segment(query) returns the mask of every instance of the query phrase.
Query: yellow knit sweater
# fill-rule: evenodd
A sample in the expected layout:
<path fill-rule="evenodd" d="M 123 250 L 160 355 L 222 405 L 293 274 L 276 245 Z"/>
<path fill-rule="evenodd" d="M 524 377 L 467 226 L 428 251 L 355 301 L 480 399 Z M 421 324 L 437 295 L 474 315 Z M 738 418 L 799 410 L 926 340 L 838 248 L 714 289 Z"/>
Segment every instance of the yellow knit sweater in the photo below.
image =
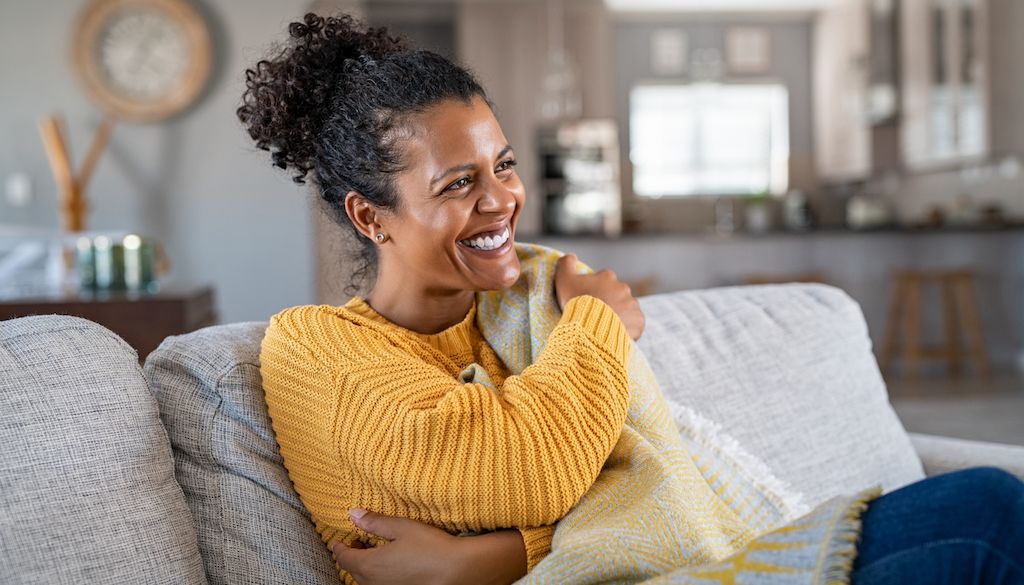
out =
<path fill-rule="evenodd" d="M 571 299 L 539 359 L 519 375 L 512 375 L 479 333 L 474 306 L 463 321 L 439 333 L 425 336 L 390 323 L 357 296 L 344 306 L 301 306 L 284 310 L 272 318 L 261 348 L 261 372 L 273 428 L 291 479 L 323 540 L 359 541 L 376 546 L 383 542 L 353 526 L 346 511 L 354 507 L 429 523 L 455 534 L 509 528 L 520 529 L 526 546 L 529 570 L 549 552 L 554 525 L 592 485 L 620 435 L 630 394 L 626 367 L 631 345 L 621 321 L 605 303 L 591 296 Z M 342 571 L 346 584 L 355 581 Z"/>

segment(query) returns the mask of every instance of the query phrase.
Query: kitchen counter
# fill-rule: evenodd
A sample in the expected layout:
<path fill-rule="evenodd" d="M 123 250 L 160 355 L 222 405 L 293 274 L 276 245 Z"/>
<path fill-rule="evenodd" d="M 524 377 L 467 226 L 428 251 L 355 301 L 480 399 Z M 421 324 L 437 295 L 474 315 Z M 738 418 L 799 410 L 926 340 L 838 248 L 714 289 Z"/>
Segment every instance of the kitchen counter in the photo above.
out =
<path fill-rule="evenodd" d="M 957 234 L 968 233 L 975 234 L 1017 232 L 1024 232 L 1024 222 L 1008 222 L 1000 224 L 972 224 L 935 226 L 895 225 L 866 229 L 854 229 L 843 225 L 823 226 L 801 231 L 778 229 L 762 232 L 752 232 L 740 230 L 729 233 L 718 233 L 712 229 L 679 231 L 626 232 L 616 236 L 608 236 L 596 234 L 519 234 L 516 238 L 522 241 L 538 241 L 546 239 L 561 239 L 607 241 L 615 241 L 628 239 L 675 238 L 731 239 L 736 238 L 763 238 L 792 236 L 847 235 L 854 234 L 868 236 L 882 234 Z"/>
<path fill-rule="evenodd" d="M 900 269 L 972 269 L 976 272 L 975 291 L 993 364 L 1008 367 L 1024 357 L 1024 224 L 1011 224 L 998 227 L 891 228 L 862 231 L 838 227 L 802 232 L 736 233 L 725 235 L 709 232 L 625 234 L 616 238 L 593 236 L 517 235 L 518 241 L 532 241 L 562 250 L 576 252 L 580 259 L 595 268 L 612 268 L 623 280 L 655 279 L 654 293 L 743 284 L 751 277 L 785 278 L 790 275 L 821 273 L 828 283 L 843 289 L 860 303 L 876 346 L 884 328 L 893 271 Z M 933 341 L 942 331 L 938 293 L 930 290 L 925 292 L 924 340 Z"/>

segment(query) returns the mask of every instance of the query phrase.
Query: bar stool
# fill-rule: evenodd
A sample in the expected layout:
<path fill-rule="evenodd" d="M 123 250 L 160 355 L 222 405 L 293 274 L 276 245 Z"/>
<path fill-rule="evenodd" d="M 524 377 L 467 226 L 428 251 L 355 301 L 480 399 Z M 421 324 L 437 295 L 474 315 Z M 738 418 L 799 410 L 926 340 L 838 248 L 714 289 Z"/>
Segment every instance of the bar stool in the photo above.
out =
<path fill-rule="evenodd" d="M 982 327 L 978 315 L 972 288 L 974 273 L 969 270 L 899 270 L 894 273 L 895 284 L 892 290 L 880 362 L 883 371 L 889 371 L 893 357 L 896 352 L 902 326 L 903 374 L 913 378 L 919 373 L 921 358 L 945 358 L 950 375 L 960 374 L 963 359 L 969 355 L 978 374 L 988 378 L 990 371 L 988 359 L 984 344 Z M 930 283 L 937 283 L 940 287 L 943 309 L 944 345 L 929 347 L 923 346 L 921 340 L 921 300 L 923 286 Z M 960 341 L 962 331 L 970 344 L 966 352 L 962 351 Z"/>

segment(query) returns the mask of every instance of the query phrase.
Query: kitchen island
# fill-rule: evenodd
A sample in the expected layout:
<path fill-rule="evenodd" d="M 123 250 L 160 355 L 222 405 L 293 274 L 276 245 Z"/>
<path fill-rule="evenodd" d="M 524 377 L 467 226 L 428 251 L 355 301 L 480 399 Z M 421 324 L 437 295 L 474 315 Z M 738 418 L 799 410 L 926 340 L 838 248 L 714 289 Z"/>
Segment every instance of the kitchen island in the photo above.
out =
<path fill-rule="evenodd" d="M 861 304 L 876 350 L 881 345 L 889 299 L 892 273 L 898 269 L 971 269 L 976 273 L 975 292 L 991 361 L 996 369 L 1024 368 L 1024 224 L 1014 223 L 996 227 L 889 228 L 861 231 L 838 227 L 801 232 L 776 231 L 759 234 L 736 232 L 726 235 L 709 232 L 653 233 L 624 234 L 618 237 L 546 235 L 517 235 L 518 241 L 531 241 L 578 254 L 581 260 L 596 268 L 612 268 L 624 281 L 655 277 L 654 292 L 744 284 L 749 276 L 778 276 L 820 273 L 828 283 L 844 290 Z M 942 329 L 938 290 L 927 290 L 924 302 L 923 336 L 926 341 L 940 338 Z"/>

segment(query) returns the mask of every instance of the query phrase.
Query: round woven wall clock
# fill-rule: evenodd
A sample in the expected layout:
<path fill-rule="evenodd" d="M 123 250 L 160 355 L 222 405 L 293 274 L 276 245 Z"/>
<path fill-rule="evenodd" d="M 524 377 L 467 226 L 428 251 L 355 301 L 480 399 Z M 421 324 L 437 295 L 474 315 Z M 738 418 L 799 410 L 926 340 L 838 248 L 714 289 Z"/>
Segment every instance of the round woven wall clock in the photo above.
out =
<path fill-rule="evenodd" d="M 71 48 L 74 67 L 89 97 L 102 108 L 120 119 L 149 122 L 165 119 L 185 109 L 196 100 L 209 77 L 212 59 L 211 39 L 207 25 L 198 12 L 184 0 L 93 0 L 83 10 L 75 26 Z"/>

